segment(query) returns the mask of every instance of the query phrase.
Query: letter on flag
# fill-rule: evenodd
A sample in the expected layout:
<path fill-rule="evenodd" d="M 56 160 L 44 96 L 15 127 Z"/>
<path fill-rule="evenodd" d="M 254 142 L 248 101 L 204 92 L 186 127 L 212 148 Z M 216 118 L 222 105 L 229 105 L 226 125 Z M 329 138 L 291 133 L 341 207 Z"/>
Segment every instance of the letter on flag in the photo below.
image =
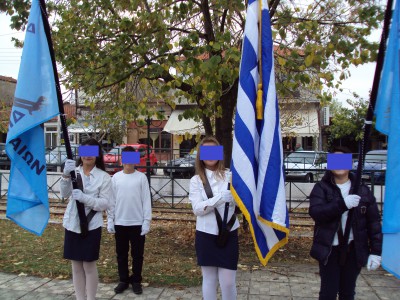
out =
<path fill-rule="evenodd" d="M 265 265 L 274 253 L 278 249 L 287 243 L 289 231 L 289 220 L 287 211 L 283 170 L 283 154 L 278 104 L 275 85 L 273 47 L 268 6 L 266 0 L 260 1 L 248 1 L 246 22 L 243 42 L 242 55 L 239 78 L 239 85 L 232 156 L 232 192 L 238 205 L 249 223 L 257 254 L 262 264 Z"/>
<path fill-rule="evenodd" d="M 393 13 L 387 48 L 384 60 L 383 69 L 381 75 L 375 112 L 376 116 L 376 129 L 387 135 L 388 135 L 388 154 L 385 185 L 385 192 L 382 229 L 383 233 L 383 241 L 382 264 L 383 268 L 390 272 L 400 279 L 400 251 L 398 251 L 400 244 L 400 192 L 399 185 L 400 163 L 400 84 L 399 67 L 400 59 L 399 26 L 400 22 L 399 1 L 396 1 Z"/>
<path fill-rule="evenodd" d="M 44 138 L 44 132 L 42 124 L 56 116 L 59 112 L 57 98 L 55 81 L 49 47 L 45 32 L 40 8 L 38 0 L 33 0 L 26 30 L 25 38 L 14 101 L 11 113 L 6 145 L 6 150 L 11 162 L 10 178 L 7 199 L 7 207 L 6 216 L 22 227 L 38 235 L 42 234 L 48 222 L 49 216 Z"/>

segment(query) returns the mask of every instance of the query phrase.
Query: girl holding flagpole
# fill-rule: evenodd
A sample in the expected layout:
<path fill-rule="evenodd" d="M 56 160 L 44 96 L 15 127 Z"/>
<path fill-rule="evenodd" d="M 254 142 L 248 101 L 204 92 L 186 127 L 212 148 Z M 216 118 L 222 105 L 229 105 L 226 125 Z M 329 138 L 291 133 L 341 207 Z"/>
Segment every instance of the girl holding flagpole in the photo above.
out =
<path fill-rule="evenodd" d="M 84 300 L 82 299 L 94 300 L 97 291 L 98 281 L 98 275 L 96 261 L 99 257 L 101 234 L 103 222 L 103 217 L 101 212 L 107 210 L 112 199 L 111 180 L 110 176 L 105 171 L 101 146 L 96 140 L 91 138 L 85 141 L 82 145 L 95 146 L 98 150 L 98 156 L 81 156 L 78 162 L 71 160 L 66 160 L 60 185 L 61 189 L 61 196 L 65 198 L 69 197 L 69 202 L 63 218 L 63 225 L 65 229 L 64 250 L 64 258 L 71 260 L 72 266 L 72 274 L 74 287 L 77 300 Z M 84 212 L 87 216 L 91 215 L 91 220 L 88 216 L 88 228 L 87 235 L 82 233 L 78 211 L 80 203 L 84 203 Z M 78 189 L 73 189 L 70 174 L 73 170 L 82 176 L 83 190 Z"/>
<path fill-rule="evenodd" d="M 201 146 L 219 146 L 217 139 L 213 137 L 205 137 L 199 144 L 195 165 L 196 175 L 191 178 L 190 185 L 189 198 L 191 202 L 194 214 L 197 215 L 195 245 L 198 265 L 201 266 L 202 274 L 202 291 L 204 300 L 217 300 L 217 288 L 219 283 L 223 300 L 229 300 L 236 299 L 237 294 L 236 285 L 236 273 L 239 255 L 238 234 L 239 223 L 234 214 L 235 204 L 231 193 L 229 189 L 230 173 L 225 169 L 223 160 L 201 159 Z M 217 239 L 222 230 L 220 222 L 217 221 L 217 213 L 224 218 L 224 214 L 227 213 L 224 221 L 229 220 L 228 224 L 223 225 L 227 230 L 226 240 L 222 243 L 217 243 Z"/>
<path fill-rule="evenodd" d="M 310 195 L 310 203 L 309 214 L 315 220 L 314 237 L 310 255 L 319 261 L 319 266 L 321 281 L 319 300 L 335 300 L 339 294 L 339 299 L 353 300 L 355 295 L 356 281 L 362 267 L 366 265 L 368 270 L 376 270 L 381 264 L 382 238 L 380 216 L 374 195 L 366 185 L 361 185 L 358 194 L 351 194 L 354 187 L 355 177 L 348 169 L 338 170 L 334 168 L 331 170 L 327 170 L 321 181 L 315 185 Z M 345 147 L 334 147 L 333 154 L 351 154 L 350 150 Z M 349 210 L 353 210 L 351 215 Z"/>

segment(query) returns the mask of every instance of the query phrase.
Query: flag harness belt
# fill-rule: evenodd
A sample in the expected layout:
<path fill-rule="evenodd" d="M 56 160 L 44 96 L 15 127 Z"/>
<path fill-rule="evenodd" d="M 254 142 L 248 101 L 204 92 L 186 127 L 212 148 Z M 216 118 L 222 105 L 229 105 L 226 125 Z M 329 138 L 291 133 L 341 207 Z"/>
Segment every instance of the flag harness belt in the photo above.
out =
<path fill-rule="evenodd" d="M 348 213 L 348 215 L 345 226 L 345 230 L 343 232 L 343 228 L 341 220 L 339 222 L 339 228 L 337 232 L 338 236 L 339 244 L 339 249 L 340 255 L 339 262 L 340 266 L 344 266 L 346 261 L 348 251 L 349 251 L 348 243 L 350 232 L 353 222 L 353 215 L 354 209 L 350 209 Z M 330 190 L 323 181 L 320 181 L 321 185 L 327 196 L 330 202 L 331 201 L 333 200 L 333 195 L 329 192 Z M 353 188 L 352 187 L 349 193 L 350 194 L 354 193 L 353 192 Z"/>
<path fill-rule="evenodd" d="M 88 225 L 94 216 L 94 215 L 98 212 L 92 209 L 86 216 L 84 208 L 84 204 L 76 200 L 77 208 L 80 221 L 80 224 L 81 234 L 84 239 L 88 234 Z M 78 171 L 76 174 L 76 179 L 78 188 L 83 192 L 83 183 L 81 174 Z"/>
<path fill-rule="evenodd" d="M 236 221 L 236 214 L 234 213 L 228 223 L 227 219 L 229 207 L 229 203 L 225 203 L 224 213 L 224 217 L 223 221 L 222 218 L 217 209 L 218 208 L 214 208 L 214 210 L 218 227 L 218 234 L 216 239 L 216 243 L 218 247 L 223 248 L 227 244 L 229 236 L 229 234 L 232 228 Z M 205 182 L 203 182 L 203 184 L 206 194 L 208 198 L 212 198 L 213 196 L 212 190 L 208 180 L 207 176 L 205 176 Z"/>

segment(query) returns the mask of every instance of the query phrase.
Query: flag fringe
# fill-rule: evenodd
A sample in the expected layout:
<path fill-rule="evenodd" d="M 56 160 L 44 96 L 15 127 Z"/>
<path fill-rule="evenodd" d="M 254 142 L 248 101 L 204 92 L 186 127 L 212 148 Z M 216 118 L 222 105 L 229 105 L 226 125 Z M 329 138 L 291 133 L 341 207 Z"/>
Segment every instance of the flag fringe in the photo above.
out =
<path fill-rule="evenodd" d="M 277 243 L 270 249 L 265 257 L 262 254 L 259 247 L 255 236 L 254 229 L 251 222 L 251 218 L 249 213 L 246 207 L 234 188 L 231 183 L 231 192 L 236 202 L 246 219 L 249 225 L 254 244 L 255 250 L 259 259 L 263 266 L 266 266 L 269 260 L 274 254 L 278 249 L 282 247 L 288 243 L 288 237 L 290 230 L 278 224 L 267 221 L 262 218 L 258 216 L 259 220 L 277 230 L 284 232 L 286 234 L 285 238 L 284 238 Z"/>

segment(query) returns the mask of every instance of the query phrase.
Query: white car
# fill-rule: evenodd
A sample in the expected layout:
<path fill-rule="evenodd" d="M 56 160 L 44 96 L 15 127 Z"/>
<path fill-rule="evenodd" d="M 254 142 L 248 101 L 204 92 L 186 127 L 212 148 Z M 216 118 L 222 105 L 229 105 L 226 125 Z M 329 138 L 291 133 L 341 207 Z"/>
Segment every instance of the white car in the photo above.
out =
<path fill-rule="evenodd" d="M 374 184 L 385 185 L 385 176 L 387 165 L 387 150 L 372 150 L 367 152 L 365 156 L 364 165 L 362 175 L 362 179 L 367 182 L 374 182 Z M 358 159 L 353 162 L 353 169 L 357 171 L 358 163 Z"/>
<path fill-rule="evenodd" d="M 50 171 L 55 171 L 57 170 L 57 166 L 61 166 L 63 170 L 63 167 L 64 163 L 67 158 L 66 148 L 65 145 L 61 145 L 56 147 L 52 150 L 50 152 L 46 153 L 46 158 L 47 170 Z M 71 148 L 74 159 L 76 159 L 79 157 L 78 152 L 79 145 L 73 144 L 71 144 Z"/>
<path fill-rule="evenodd" d="M 307 151 L 299 151 L 297 152 L 292 152 L 285 158 L 284 163 L 286 177 L 286 181 L 291 181 L 314 182 L 319 180 L 322 175 L 325 171 L 327 166 L 327 152 Z"/>

